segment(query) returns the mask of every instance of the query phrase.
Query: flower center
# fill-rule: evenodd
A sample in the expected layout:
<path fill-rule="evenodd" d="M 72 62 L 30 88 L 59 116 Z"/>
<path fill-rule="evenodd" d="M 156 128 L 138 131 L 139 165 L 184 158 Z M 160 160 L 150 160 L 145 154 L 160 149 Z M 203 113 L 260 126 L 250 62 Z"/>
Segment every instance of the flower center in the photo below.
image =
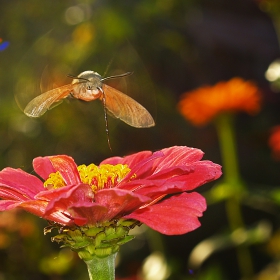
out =
<path fill-rule="evenodd" d="M 93 164 L 91 164 L 87 166 L 86 165 L 82 165 L 78 166 L 78 169 L 80 176 L 82 182 L 91 186 L 94 192 L 95 191 L 105 188 L 111 188 L 113 187 L 123 179 L 130 171 L 130 170 L 127 165 L 118 164 L 116 165 L 105 164 L 100 166 L 100 167 Z"/>
<path fill-rule="evenodd" d="M 77 167 L 80 177 L 81 181 L 86 184 L 90 185 L 94 192 L 101 189 L 106 188 L 110 188 L 114 187 L 130 172 L 130 168 L 126 165 L 120 164 L 114 165 L 106 164 L 99 166 L 94 165 L 96 164 L 91 164 L 87 166 L 85 165 L 81 165 Z M 61 187 L 66 186 L 66 184 L 62 176 L 59 171 L 50 174 L 48 179 L 44 183 L 44 187 L 48 189 L 56 189 Z"/>

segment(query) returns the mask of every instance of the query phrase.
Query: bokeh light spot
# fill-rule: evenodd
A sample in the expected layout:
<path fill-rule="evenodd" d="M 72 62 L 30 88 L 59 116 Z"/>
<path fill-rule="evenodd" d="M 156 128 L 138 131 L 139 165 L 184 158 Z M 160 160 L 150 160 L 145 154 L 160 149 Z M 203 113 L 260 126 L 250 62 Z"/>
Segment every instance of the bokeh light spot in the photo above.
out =
<path fill-rule="evenodd" d="M 70 7 L 66 10 L 65 15 L 66 22 L 70 25 L 74 25 L 79 23 L 83 21 L 84 19 L 84 13 L 82 9 L 80 7 L 76 6 L 71 6 L 73 7 Z"/>
<path fill-rule="evenodd" d="M 170 270 L 163 255 L 159 252 L 155 252 L 145 259 L 142 270 L 143 275 L 145 280 L 162 280 L 167 279 L 170 274 Z"/>
<path fill-rule="evenodd" d="M 280 77 L 280 60 L 278 60 L 280 59 L 276 60 L 270 64 L 265 74 L 266 79 L 271 82 L 273 82 L 279 79 Z"/>
<path fill-rule="evenodd" d="M 72 6 L 68 8 L 65 12 L 65 19 L 67 24 L 71 25 L 75 25 L 80 23 L 88 19 L 90 15 L 91 11 L 90 6 L 86 4 L 82 4 L 80 5 Z"/>

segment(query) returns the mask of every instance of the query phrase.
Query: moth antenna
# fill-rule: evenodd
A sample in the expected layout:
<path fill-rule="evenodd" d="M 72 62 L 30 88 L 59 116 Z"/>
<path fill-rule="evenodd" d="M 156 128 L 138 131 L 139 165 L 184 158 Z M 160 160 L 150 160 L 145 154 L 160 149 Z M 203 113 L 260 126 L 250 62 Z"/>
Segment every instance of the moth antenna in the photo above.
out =
<path fill-rule="evenodd" d="M 103 81 L 111 79 L 119 78 L 128 76 L 133 74 L 133 72 L 125 72 L 127 73 L 119 74 L 120 75 L 115 75 L 107 77 L 101 79 L 101 81 Z"/>
<path fill-rule="evenodd" d="M 111 151 L 112 153 L 111 143 L 110 145 L 109 130 L 108 123 L 107 112 L 106 101 L 106 97 L 104 92 L 102 88 L 98 88 L 102 93 L 102 100 L 104 112 L 105 123 L 105 127 L 107 138 L 107 140 L 109 148 Z"/>
<path fill-rule="evenodd" d="M 71 74 L 67 74 L 67 77 L 74 79 L 78 79 L 86 81 L 90 82 L 89 81 L 89 80 L 85 78 L 79 77 L 76 76 Z"/>

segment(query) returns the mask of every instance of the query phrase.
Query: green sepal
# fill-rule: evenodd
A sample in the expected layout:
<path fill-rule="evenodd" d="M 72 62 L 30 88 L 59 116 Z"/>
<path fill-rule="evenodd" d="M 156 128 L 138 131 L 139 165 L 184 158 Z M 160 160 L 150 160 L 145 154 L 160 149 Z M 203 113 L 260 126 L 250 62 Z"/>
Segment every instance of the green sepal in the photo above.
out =
<path fill-rule="evenodd" d="M 103 231 L 103 228 L 93 227 L 88 229 L 85 231 L 85 234 L 90 237 L 92 236 L 93 237 L 95 236 L 102 231 Z"/>
<path fill-rule="evenodd" d="M 52 228 L 58 228 L 60 233 L 52 238 L 52 241 L 55 241 L 59 243 L 63 243 L 62 247 L 70 247 L 74 251 L 76 251 L 81 259 L 88 261 L 94 258 L 94 257 L 103 258 L 118 252 L 121 246 L 134 238 L 134 236 L 128 236 L 129 230 L 140 224 L 138 221 L 132 220 L 115 220 L 110 222 L 106 222 L 101 226 L 95 226 L 73 227 L 74 228 L 66 227 L 62 227 L 60 228 L 55 226 Z M 50 231 L 49 227 L 46 232 Z"/>
<path fill-rule="evenodd" d="M 128 227 L 130 229 L 134 228 L 136 225 L 140 225 L 142 224 L 138 221 L 134 220 L 127 220 L 121 219 L 118 221 L 118 225 L 123 225 L 121 226 Z"/>
<path fill-rule="evenodd" d="M 124 239 L 119 240 L 117 244 L 120 245 L 122 245 L 130 241 L 135 238 L 135 236 L 129 235 L 128 235 L 123 238 Z"/>

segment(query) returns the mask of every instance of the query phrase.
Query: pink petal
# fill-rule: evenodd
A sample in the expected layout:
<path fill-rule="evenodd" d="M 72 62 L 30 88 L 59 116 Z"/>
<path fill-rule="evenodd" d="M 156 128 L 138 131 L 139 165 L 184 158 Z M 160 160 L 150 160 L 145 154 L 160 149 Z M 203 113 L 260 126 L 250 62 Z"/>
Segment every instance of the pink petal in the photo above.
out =
<path fill-rule="evenodd" d="M 20 204 L 20 208 L 24 209 L 24 210 L 29 212 L 40 217 L 42 217 L 45 211 L 47 204 L 47 202 L 43 201 L 35 200 L 30 201 L 23 202 Z"/>
<path fill-rule="evenodd" d="M 171 176 L 166 181 L 164 188 L 169 189 L 173 189 L 178 190 L 178 189 L 182 192 L 192 190 L 204 184 L 212 181 L 218 178 L 222 175 L 221 166 L 213 163 L 209 161 L 198 161 L 200 162 L 193 163 L 190 167 L 186 166 L 181 168 L 181 170 L 185 170 L 185 175 L 184 173 L 180 175 L 179 171 L 179 175 Z M 155 188 L 153 190 L 149 189 L 145 189 L 145 185 L 144 187 L 138 190 L 136 192 L 146 196 L 148 192 L 150 195 L 157 194 L 161 194 L 162 190 Z"/>
<path fill-rule="evenodd" d="M 123 157 L 112 157 L 105 160 L 100 163 L 100 165 L 105 164 L 110 164 L 114 165 L 119 164 L 127 164 L 128 166 L 132 166 L 145 159 L 146 158 L 150 157 L 152 154 L 152 152 L 150 151 L 143 151 L 134 154 Z"/>
<path fill-rule="evenodd" d="M 72 219 L 70 219 L 68 215 L 62 212 L 55 212 L 48 215 L 44 215 L 43 218 L 48 220 L 51 221 L 58 223 L 58 224 L 70 226 L 74 226 L 74 223 Z"/>
<path fill-rule="evenodd" d="M 169 183 L 165 180 L 140 180 L 138 181 L 132 182 L 127 185 L 126 185 L 133 193 L 149 197 L 153 200 L 158 197 L 160 196 L 164 196 L 169 194 L 182 192 L 180 187 L 175 184 L 171 184 Z"/>
<path fill-rule="evenodd" d="M 16 202 L 12 200 L 0 200 L 0 211 L 10 210 L 15 208 L 22 202 Z"/>
<path fill-rule="evenodd" d="M 108 211 L 101 220 L 110 220 L 115 217 L 129 213 L 150 202 L 151 200 L 149 197 L 141 195 L 128 191 L 118 189 L 104 189 L 97 192 L 95 196 L 95 202 L 101 205 L 107 207 Z"/>
<path fill-rule="evenodd" d="M 183 146 L 175 146 L 173 147 L 164 149 L 160 151 L 153 153 L 146 151 L 127 156 L 123 158 L 117 157 L 111 158 L 104 161 L 100 164 L 107 163 L 115 164 L 119 163 L 126 164 L 131 168 L 131 172 L 127 176 L 122 182 L 123 183 L 129 181 L 132 175 L 136 174 L 136 179 L 140 179 L 144 178 L 146 179 L 153 174 L 158 177 L 151 177 L 151 179 L 160 179 L 159 176 L 167 178 L 175 175 L 171 173 L 173 173 L 175 169 L 180 170 L 178 169 L 185 165 L 185 171 L 189 169 L 191 173 L 193 168 L 193 164 L 200 161 L 203 156 L 203 152 L 199 149 L 191 148 Z M 165 174 L 160 172 L 165 172 Z"/>
<path fill-rule="evenodd" d="M 72 207 L 69 211 L 73 220 L 75 224 L 81 226 L 86 224 L 90 225 L 94 225 L 99 222 L 103 220 L 105 216 L 106 217 L 108 210 L 108 208 L 104 206 L 100 205 L 96 203 L 80 203 L 82 204 L 77 203 L 74 207 Z"/>
<path fill-rule="evenodd" d="M 127 164 L 128 166 L 131 170 L 127 175 L 122 181 L 122 183 L 129 181 L 130 181 L 131 177 L 136 175 L 137 178 L 144 178 L 152 174 L 153 172 L 153 160 L 156 158 L 163 156 L 163 153 L 159 151 L 152 154 L 152 152 L 148 151 L 143 151 L 123 158 L 119 157 L 116 157 L 110 158 L 102 162 L 100 165 L 105 164 Z"/>
<path fill-rule="evenodd" d="M 130 173 L 129 173 L 123 181 L 130 181 L 132 176 L 134 177 L 136 174 L 136 178 L 140 179 L 142 178 L 146 178 L 153 174 L 154 170 L 154 163 L 155 159 L 158 159 L 163 157 L 163 153 L 161 151 L 157 151 L 150 156 L 142 160 L 135 164 L 131 163 L 128 164 L 128 165 L 131 169 Z"/>
<path fill-rule="evenodd" d="M 0 188 L 5 187 L 7 193 L 9 188 L 10 190 L 11 188 L 11 194 L 14 192 L 20 193 L 28 198 L 33 198 L 36 194 L 44 189 L 42 181 L 40 180 L 36 177 L 27 173 L 20 169 L 16 169 L 10 168 L 9 167 L 4 169 L 0 172 Z"/>
<path fill-rule="evenodd" d="M 49 176 L 50 173 L 55 173 L 53 172 L 59 171 L 67 185 L 73 184 L 77 184 L 81 183 L 80 177 L 77 168 L 77 166 L 72 157 L 64 155 L 58 155 L 60 156 L 38 157 L 33 160 L 33 164 L 35 172 L 41 176 L 42 178 L 46 180 Z"/>
<path fill-rule="evenodd" d="M 49 215 L 51 213 L 58 211 L 62 212 L 66 211 L 77 204 L 91 202 L 93 198 L 93 193 L 89 185 L 84 184 L 80 184 L 80 185 L 73 186 L 69 186 L 61 188 L 40 194 L 40 198 L 42 199 L 47 198 L 52 198 L 48 204 L 47 209 L 46 207 L 45 215 Z"/>
<path fill-rule="evenodd" d="M 179 166 L 191 164 L 198 161 L 202 158 L 204 154 L 201 150 L 184 146 L 176 146 L 172 147 L 161 150 L 165 157 L 155 160 L 154 164 L 156 168 L 155 172 L 159 172 L 161 170 L 171 166 Z"/>
<path fill-rule="evenodd" d="M 27 194 L 21 193 L 11 188 L 7 187 L 0 187 L 0 197 L 3 199 L 7 200 L 20 201 L 18 202 L 25 201 L 31 199 L 31 198 L 26 195 Z"/>
<path fill-rule="evenodd" d="M 75 196 L 77 201 L 82 200 L 83 202 L 86 197 L 86 200 L 94 198 L 93 197 L 93 193 L 91 189 L 88 185 L 84 184 L 74 185 L 70 185 L 56 189 L 46 190 L 41 192 L 37 195 L 35 197 L 36 199 L 48 201 L 55 200 L 57 200 L 64 197 L 70 197 L 75 191 Z"/>
<path fill-rule="evenodd" d="M 78 225 L 83 225 L 87 223 L 94 224 L 98 222 L 107 221 L 123 213 L 125 214 L 133 211 L 143 205 L 151 201 L 151 199 L 134 193 L 116 189 L 104 189 L 97 192 L 94 196 L 94 203 L 91 188 L 87 185 L 82 184 L 77 186 L 73 186 L 70 188 L 66 187 L 56 190 L 56 197 L 51 192 L 40 194 L 40 198 L 52 197 L 53 199 L 49 202 L 44 215 L 50 215 L 55 212 L 66 212 L 70 213 L 68 218 Z"/>
<path fill-rule="evenodd" d="M 55 173 L 56 171 L 50 161 L 48 157 L 38 157 L 34 159 L 33 160 L 33 166 L 34 170 L 39 176 L 45 180 L 48 179 L 48 178 L 51 173 Z"/>
<path fill-rule="evenodd" d="M 128 190 L 134 191 L 136 193 L 153 198 L 160 196 L 178 192 L 180 192 L 192 190 L 202 185 L 218 178 L 221 176 L 221 166 L 208 161 L 200 161 L 188 166 L 184 166 L 168 168 L 156 174 L 151 176 L 146 179 L 137 180 L 137 178 L 126 183 L 121 182 L 118 188 Z"/>
<path fill-rule="evenodd" d="M 134 219 L 139 221 L 147 225 L 153 229 L 167 235 L 177 235 L 186 233 L 192 231 L 200 226 L 200 221 L 199 223 L 198 217 L 202 216 L 202 212 L 206 210 L 206 202 L 204 198 L 199 194 L 194 192 L 192 193 L 183 193 L 179 195 L 174 196 L 161 202 L 136 211 L 122 218 L 129 219 Z"/>
<path fill-rule="evenodd" d="M 72 220 L 67 217 L 66 215 L 59 211 L 53 212 L 47 215 L 45 213 L 46 208 L 48 204 L 48 203 L 44 201 L 35 200 L 33 201 L 29 201 L 21 203 L 18 207 L 19 208 L 21 208 L 35 215 L 54 222 L 64 225 L 69 225 L 73 224 Z"/>

